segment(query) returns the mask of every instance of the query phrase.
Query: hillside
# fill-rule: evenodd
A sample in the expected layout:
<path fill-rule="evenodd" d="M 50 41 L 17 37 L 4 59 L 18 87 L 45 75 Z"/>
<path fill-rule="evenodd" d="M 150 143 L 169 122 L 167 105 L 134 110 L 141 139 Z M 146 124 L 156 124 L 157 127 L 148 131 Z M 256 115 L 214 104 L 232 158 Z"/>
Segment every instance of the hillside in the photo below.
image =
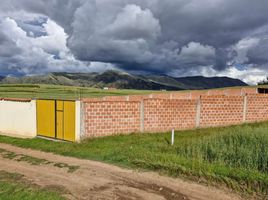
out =
<path fill-rule="evenodd" d="M 176 90 L 199 89 L 206 89 L 226 87 L 241 86 L 246 86 L 247 84 L 238 79 L 234 79 L 227 77 L 215 77 L 209 78 L 200 76 L 190 77 L 177 78 L 165 75 L 136 75 L 123 72 L 113 71 L 107 71 L 103 73 L 51 73 L 47 75 L 26 76 L 22 77 L 7 77 L 0 79 L 0 83 L 5 84 L 47 84 L 60 85 L 73 86 L 96 87 L 96 88 L 111 87 L 121 89 L 129 89 L 152 90 Z"/>
<path fill-rule="evenodd" d="M 178 82 L 182 83 L 185 85 L 191 85 L 193 88 L 198 89 L 203 89 L 218 88 L 225 87 L 242 86 L 246 86 L 247 84 L 238 79 L 234 79 L 227 77 L 209 77 L 195 76 L 193 77 L 189 77 L 175 78 Z"/>

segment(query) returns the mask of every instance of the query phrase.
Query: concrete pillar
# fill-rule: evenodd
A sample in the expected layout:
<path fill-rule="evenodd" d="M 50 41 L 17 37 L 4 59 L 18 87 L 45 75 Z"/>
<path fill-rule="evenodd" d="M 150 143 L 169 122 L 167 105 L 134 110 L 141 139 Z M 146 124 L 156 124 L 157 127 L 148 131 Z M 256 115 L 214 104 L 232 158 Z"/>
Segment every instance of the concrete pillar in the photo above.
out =
<path fill-rule="evenodd" d="M 127 102 L 128 100 L 129 102 L 129 96 L 125 96 Z"/>
<path fill-rule="evenodd" d="M 75 101 L 75 140 L 76 142 L 80 142 L 82 133 L 83 133 L 84 129 L 84 121 L 83 110 L 81 104 L 82 104 L 81 101 Z"/>
<path fill-rule="evenodd" d="M 200 97 L 197 101 L 196 110 L 196 128 L 199 128 L 200 126 L 201 111 L 201 99 Z"/>
<path fill-rule="evenodd" d="M 140 104 L 140 132 L 144 132 L 144 101 L 141 101 Z"/>
<path fill-rule="evenodd" d="M 243 123 L 247 122 L 246 121 L 247 109 L 247 94 L 246 96 L 245 94 L 244 98 L 243 102 L 244 100 L 243 107 Z"/>

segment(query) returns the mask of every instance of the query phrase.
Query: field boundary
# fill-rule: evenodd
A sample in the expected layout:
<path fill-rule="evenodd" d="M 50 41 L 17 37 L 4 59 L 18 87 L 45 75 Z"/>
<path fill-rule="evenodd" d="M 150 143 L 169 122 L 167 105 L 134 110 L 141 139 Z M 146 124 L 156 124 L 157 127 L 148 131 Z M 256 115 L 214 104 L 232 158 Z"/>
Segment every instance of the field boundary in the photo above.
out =
<path fill-rule="evenodd" d="M 268 120 L 268 94 L 257 94 L 257 88 L 248 88 L 228 88 L 211 90 L 180 92 L 166 92 L 143 95 L 113 96 L 108 96 L 101 98 L 84 98 L 75 102 L 75 127 L 74 136 L 74 140 L 78 142 L 85 138 L 100 137 L 119 134 L 141 133 L 148 132 L 165 132 L 173 129 L 178 130 L 182 130 L 211 127 L 235 125 L 244 123 L 259 122 Z M 32 137 L 37 136 L 37 117 L 36 100 L 14 98 L 2 98 L 0 101 L 0 132 Z"/>
<path fill-rule="evenodd" d="M 243 124 L 244 123 L 259 122 L 268 120 L 268 94 L 246 94 L 242 96 L 210 95 L 201 96 L 197 99 L 172 99 L 150 98 L 139 100 L 129 101 L 113 101 L 103 100 L 97 101 L 96 99 L 91 101 L 85 100 L 81 101 L 83 116 L 82 122 L 83 126 L 81 129 L 82 133 L 82 138 L 95 137 L 100 137 L 117 134 L 123 134 L 149 132 L 162 132 L 169 131 L 173 129 L 178 130 L 224 126 Z"/>

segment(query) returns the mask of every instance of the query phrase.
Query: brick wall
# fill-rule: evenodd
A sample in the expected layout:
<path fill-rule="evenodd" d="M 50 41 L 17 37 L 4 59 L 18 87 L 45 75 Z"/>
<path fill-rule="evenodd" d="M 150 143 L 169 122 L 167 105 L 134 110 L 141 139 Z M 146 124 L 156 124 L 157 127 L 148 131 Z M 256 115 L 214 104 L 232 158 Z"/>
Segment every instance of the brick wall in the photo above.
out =
<path fill-rule="evenodd" d="M 211 95 L 214 96 L 212 95 L 217 96 L 222 95 L 226 95 L 226 91 L 223 89 L 213 89 L 215 90 L 210 90 L 208 91 L 208 95 Z"/>
<path fill-rule="evenodd" d="M 105 96 L 107 97 L 103 97 L 102 100 L 105 101 L 126 101 L 127 100 L 127 96 Z"/>
<path fill-rule="evenodd" d="M 158 99 L 171 99 L 171 93 L 170 92 L 167 92 L 163 93 L 155 93 L 151 95 L 151 98 Z"/>
<path fill-rule="evenodd" d="M 178 130 L 181 129 L 187 129 L 194 128 L 196 124 L 196 105 L 197 105 L 195 100 L 175 100 L 153 99 L 144 100 L 144 131 L 151 132 L 167 131 L 173 128 Z"/>
<path fill-rule="evenodd" d="M 200 127 L 220 126 L 224 126 L 229 125 L 238 124 L 243 122 L 243 118 L 244 98 L 240 96 L 203 96 L 201 99 L 201 106 L 200 123 Z"/>
<path fill-rule="evenodd" d="M 163 92 L 155 93 L 144 95 L 139 95 L 119 96 L 108 96 L 97 98 L 83 98 L 83 101 L 140 101 L 146 99 L 194 99 L 194 100 L 198 99 L 202 96 L 213 96 L 217 95 L 234 96 L 243 96 L 249 94 L 256 94 L 258 89 L 254 88 L 230 88 L 228 89 L 222 89 L 202 90 L 185 91 L 171 92 Z"/>
<path fill-rule="evenodd" d="M 140 102 L 121 102 L 117 101 L 113 102 L 103 101 L 98 102 L 84 102 L 83 108 L 84 112 L 84 131 L 83 136 L 84 138 L 89 137 L 94 137 L 105 136 L 109 134 L 125 133 L 129 133 L 136 132 L 140 131 Z"/>
<path fill-rule="evenodd" d="M 208 95 L 208 91 L 204 90 L 199 90 L 201 91 L 191 91 L 190 93 L 191 99 L 198 99 L 202 96 L 207 96 Z"/>
<path fill-rule="evenodd" d="M 110 97 L 91 100 L 85 99 L 82 101 L 83 105 L 83 123 L 84 137 L 96 137 L 117 134 L 128 134 L 134 132 L 155 132 L 168 131 L 174 128 L 175 130 L 190 129 L 197 127 L 207 127 L 233 125 L 245 122 L 252 122 L 268 120 L 268 95 L 262 94 L 254 94 L 255 90 L 240 90 L 234 90 L 215 90 L 209 93 L 206 91 L 198 91 L 179 93 L 173 93 L 157 94 L 157 96 L 147 95 L 141 95 L 114 97 Z M 241 96 L 241 93 L 251 92 L 252 94 L 245 96 Z M 215 94 L 221 94 L 224 91 L 225 95 L 212 95 Z"/>
<path fill-rule="evenodd" d="M 128 100 L 131 101 L 139 101 L 150 98 L 150 95 L 129 95 Z"/>
<path fill-rule="evenodd" d="M 189 92 L 173 92 L 171 95 L 171 99 L 191 99 L 191 93 Z"/>
<path fill-rule="evenodd" d="M 247 98 L 246 119 L 246 122 L 252 122 L 268 120 L 268 94 L 257 94 L 255 95 L 248 95 Z"/>
<path fill-rule="evenodd" d="M 244 88 L 240 89 L 242 90 L 242 95 L 249 94 L 257 94 L 258 92 L 257 93 L 257 88 L 251 87 L 253 88 Z"/>
<path fill-rule="evenodd" d="M 226 89 L 225 91 L 225 95 L 228 96 L 242 96 L 243 95 L 242 90 L 241 88 L 234 88 L 232 89 Z"/>

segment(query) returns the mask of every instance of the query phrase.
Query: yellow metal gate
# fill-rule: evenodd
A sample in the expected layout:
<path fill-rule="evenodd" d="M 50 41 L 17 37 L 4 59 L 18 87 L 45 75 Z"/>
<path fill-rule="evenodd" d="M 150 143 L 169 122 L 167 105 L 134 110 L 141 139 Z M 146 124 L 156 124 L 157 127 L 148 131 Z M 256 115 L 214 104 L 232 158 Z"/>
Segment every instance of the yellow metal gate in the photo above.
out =
<path fill-rule="evenodd" d="M 37 100 L 37 134 L 40 136 L 70 141 L 75 141 L 75 102 L 73 101 L 57 100 Z"/>

